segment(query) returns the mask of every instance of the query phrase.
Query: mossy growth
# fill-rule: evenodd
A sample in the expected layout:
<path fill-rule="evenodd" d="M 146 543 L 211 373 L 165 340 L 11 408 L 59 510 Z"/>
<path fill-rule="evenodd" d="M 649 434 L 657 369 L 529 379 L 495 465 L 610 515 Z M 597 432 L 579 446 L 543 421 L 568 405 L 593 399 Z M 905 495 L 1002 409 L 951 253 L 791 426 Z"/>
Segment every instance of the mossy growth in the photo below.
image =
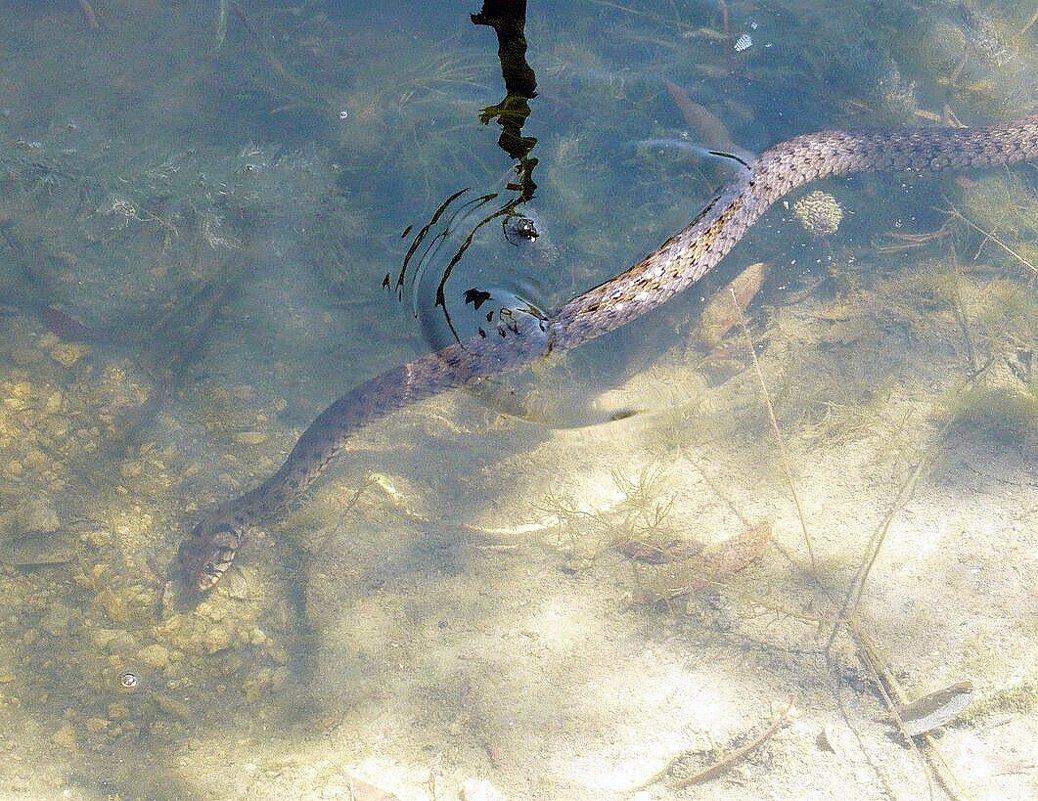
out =
<path fill-rule="evenodd" d="M 953 402 L 950 409 L 953 421 L 953 431 L 970 431 L 1003 443 L 1019 443 L 1022 439 L 1033 438 L 1038 432 L 1038 389 L 1034 385 L 1026 386 L 1005 381 L 976 387 L 970 391 L 961 393 Z"/>
<path fill-rule="evenodd" d="M 603 551 L 636 543 L 658 548 L 681 537 L 681 528 L 671 516 L 672 499 L 662 497 L 664 472 L 658 465 L 645 466 L 635 477 L 614 472 L 612 479 L 616 486 L 616 502 L 604 510 L 591 509 L 571 494 L 551 491 L 536 509 L 557 519 L 558 526 L 555 544 L 568 555 L 571 569 L 586 566 Z"/>
<path fill-rule="evenodd" d="M 1038 686 L 1033 679 L 1007 687 L 972 703 L 963 718 L 967 720 L 973 720 L 994 714 L 1004 715 L 1009 714 L 1027 715 L 1032 713 L 1038 704 Z"/>
<path fill-rule="evenodd" d="M 1001 173 L 983 176 L 969 192 L 964 193 L 961 208 L 951 210 L 952 217 L 983 238 L 977 246 L 977 255 L 1002 262 L 1016 270 L 1021 270 L 1030 277 L 1038 276 L 1038 201 L 1022 175 Z"/>

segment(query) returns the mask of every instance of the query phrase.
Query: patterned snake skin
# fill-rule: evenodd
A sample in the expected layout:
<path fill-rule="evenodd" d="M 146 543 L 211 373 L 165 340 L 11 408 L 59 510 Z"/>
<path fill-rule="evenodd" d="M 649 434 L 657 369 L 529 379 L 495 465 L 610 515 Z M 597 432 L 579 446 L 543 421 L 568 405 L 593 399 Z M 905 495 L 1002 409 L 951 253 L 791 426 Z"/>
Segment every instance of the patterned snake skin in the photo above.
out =
<path fill-rule="evenodd" d="M 532 318 L 515 324 L 500 337 L 474 338 L 420 357 L 355 387 L 322 412 L 302 435 L 281 468 L 260 486 L 210 512 L 180 545 L 178 557 L 184 582 L 198 594 L 212 589 L 228 569 L 251 530 L 278 515 L 319 477 L 355 431 L 392 411 L 444 391 L 535 360 L 550 351 L 573 348 L 627 324 L 695 283 L 728 253 L 771 204 L 794 189 L 813 180 L 861 171 L 882 170 L 927 171 L 990 167 L 1038 159 L 1038 115 L 1009 124 L 977 129 L 928 128 L 863 132 L 826 131 L 799 136 L 771 147 L 754 163 L 730 179 L 688 226 L 628 270 L 554 308 L 543 321 Z"/>

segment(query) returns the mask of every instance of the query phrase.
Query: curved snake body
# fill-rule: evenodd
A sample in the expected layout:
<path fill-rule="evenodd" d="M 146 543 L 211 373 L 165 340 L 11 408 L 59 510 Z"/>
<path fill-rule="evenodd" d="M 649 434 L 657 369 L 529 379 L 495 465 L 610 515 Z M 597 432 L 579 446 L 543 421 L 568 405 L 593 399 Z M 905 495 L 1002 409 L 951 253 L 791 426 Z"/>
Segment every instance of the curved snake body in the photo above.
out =
<path fill-rule="evenodd" d="M 988 167 L 1038 159 L 1038 115 L 990 128 L 962 129 L 932 128 L 858 132 L 826 131 L 799 136 L 770 147 L 750 166 L 731 177 L 693 221 L 641 261 L 620 274 L 556 307 L 541 321 L 530 320 L 499 337 L 473 338 L 422 356 L 355 387 L 324 410 L 304 432 L 279 470 L 258 487 L 210 512 L 180 545 L 179 560 L 184 581 L 198 593 L 211 589 L 226 572 L 251 529 L 275 517 L 315 481 L 356 430 L 394 410 L 480 378 L 533 361 L 549 350 L 572 349 L 628 323 L 689 287 L 720 262 L 771 204 L 797 187 L 820 178 L 873 170 L 933 171 Z"/>

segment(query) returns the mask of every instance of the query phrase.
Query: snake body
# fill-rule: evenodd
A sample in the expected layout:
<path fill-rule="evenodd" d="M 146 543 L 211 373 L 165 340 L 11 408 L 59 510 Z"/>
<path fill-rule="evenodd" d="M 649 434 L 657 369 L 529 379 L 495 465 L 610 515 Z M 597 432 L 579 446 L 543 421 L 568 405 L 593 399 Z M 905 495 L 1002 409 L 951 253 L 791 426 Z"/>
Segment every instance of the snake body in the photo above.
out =
<path fill-rule="evenodd" d="M 1003 125 L 971 129 L 928 128 L 852 132 L 832 130 L 798 136 L 775 145 L 728 180 L 691 222 L 636 265 L 556 307 L 542 320 L 531 318 L 495 335 L 464 340 L 401 365 L 355 387 L 324 410 L 304 432 L 279 470 L 256 488 L 212 510 L 180 545 L 178 557 L 184 581 L 198 593 L 209 591 L 227 571 L 250 531 L 276 517 L 317 479 L 356 430 L 394 410 L 473 381 L 535 360 L 549 351 L 574 348 L 629 323 L 693 284 L 720 262 L 772 203 L 803 184 L 817 179 L 864 171 L 931 171 L 994 167 L 1038 158 L 1038 115 Z"/>

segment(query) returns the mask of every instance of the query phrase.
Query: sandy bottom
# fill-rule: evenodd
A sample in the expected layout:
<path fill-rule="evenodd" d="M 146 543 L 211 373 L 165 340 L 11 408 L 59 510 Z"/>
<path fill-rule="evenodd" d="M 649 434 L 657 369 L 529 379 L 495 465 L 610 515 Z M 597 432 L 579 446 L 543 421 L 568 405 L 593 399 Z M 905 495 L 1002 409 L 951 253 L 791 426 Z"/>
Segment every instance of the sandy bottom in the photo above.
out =
<path fill-rule="evenodd" d="M 250 544 L 223 586 L 194 610 L 170 604 L 165 573 L 185 511 L 176 504 L 184 474 L 214 500 L 227 494 L 231 471 L 263 477 L 294 433 L 287 426 L 272 439 L 239 436 L 232 465 L 204 484 L 210 455 L 203 437 L 182 451 L 142 445 L 99 476 L 84 519 L 63 513 L 55 531 L 27 539 L 8 532 L 7 541 L 67 548 L 56 557 L 9 559 L 0 576 L 6 610 L 0 652 L 0 782 L 5 798 L 438 799 L 735 799 L 1038 798 L 1038 597 L 1037 498 L 1033 440 L 1006 441 L 947 425 L 932 400 L 949 396 L 939 385 L 891 392 L 867 407 L 873 423 L 835 435 L 783 417 L 783 448 L 798 507 L 752 366 L 711 390 L 691 368 L 666 360 L 621 391 L 639 398 L 664 386 L 701 391 L 681 406 L 593 428 L 555 431 L 499 415 L 460 393 L 390 416 L 358 437 L 340 466 L 286 522 Z M 25 408 L 17 408 L 17 381 L 5 385 L 8 429 L 31 412 L 47 427 L 60 412 L 78 429 L 104 424 L 94 408 L 66 398 L 48 413 L 45 399 L 71 378 L 47 350 L 56 344 L 27 323 L 23 352 L 40 349 Z M 966 711 L 908 748 L 879 691 L 911 700 L 967 680 L 975 689 Z M 697 561 L 697 547 L 723 549 L 763 520 L 771 529 L 765 541 L 721 564 Z M 188 413 L 163 416 L 164 428 L 192 440 L 205 424 Z M 11 502 L 24 518 L 33 498 L 63 510 L 54 477 L 47 493 L 23 493 Z M 659 564 L 632 556 L 632 544 L 687 549 Z M 776 398 L 797 378 L 765 359 L 762 367 Z M 874 550 L 876 555 L 860 592 L 849 593 Z M 78 379 L 98 387 L 106 374 L 92 368 Z"/>

